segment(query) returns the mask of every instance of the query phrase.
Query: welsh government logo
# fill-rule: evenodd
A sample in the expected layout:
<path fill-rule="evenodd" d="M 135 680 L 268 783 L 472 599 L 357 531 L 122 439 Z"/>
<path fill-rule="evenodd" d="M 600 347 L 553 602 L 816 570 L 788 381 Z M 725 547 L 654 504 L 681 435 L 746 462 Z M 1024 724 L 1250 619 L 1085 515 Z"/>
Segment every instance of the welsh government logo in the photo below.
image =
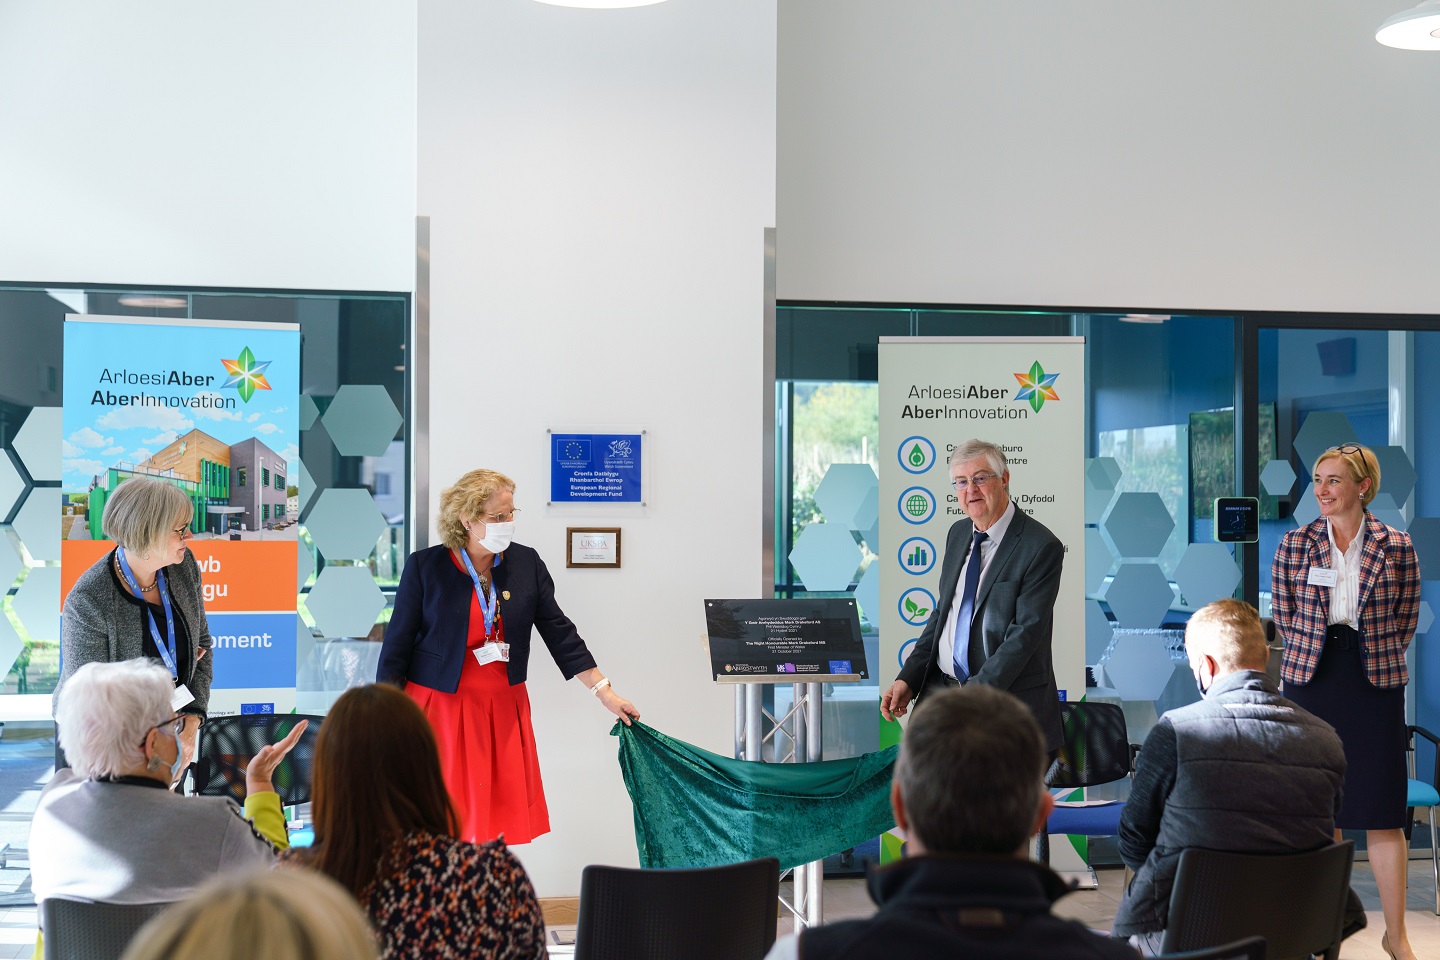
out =
<path fill-rule="evenodd" d="M 1014 375 L 1021 386 L 1013 400 L 1018 401 L 1027 401 L 1035 412 L 1040 412 L 1046 400 L 1060 400 L 1054 388 L 1054 384 L 1058 377 L 1058 373 L 1046 373 L 1037 359 L 1032 365 L 1028 373 L 1017 372 Z"/>
<path fill-rule="evenodd" d="M 610 442 L 607 456 L 614 458 L 629 458 L 633 456 L 633 448 L 630 440 L 626 439 L 618 439 Z"/>
<path fill-rule="evenodd" d="M 221 359 L 230 377 L 221 387 L 235 387 L 244 402 L 248 402 L 257 390 L 272 390 L 264 373 L 272 361 L 257 361 L 247 345 L 237 359 Z"/>

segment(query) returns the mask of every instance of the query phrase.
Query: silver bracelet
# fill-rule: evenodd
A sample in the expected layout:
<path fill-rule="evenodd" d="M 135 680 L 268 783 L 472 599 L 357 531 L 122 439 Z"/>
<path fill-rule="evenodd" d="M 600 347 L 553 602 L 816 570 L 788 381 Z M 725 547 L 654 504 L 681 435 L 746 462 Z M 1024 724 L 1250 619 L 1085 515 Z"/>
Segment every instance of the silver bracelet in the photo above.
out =
<path fill-rule="evenodd" d="M 601 690 L 606 687 L 610 686 L 611 681 L 607 678 L 603 678 L 591 687 L 589 689 L 592 694 L 598 698 Z"/>

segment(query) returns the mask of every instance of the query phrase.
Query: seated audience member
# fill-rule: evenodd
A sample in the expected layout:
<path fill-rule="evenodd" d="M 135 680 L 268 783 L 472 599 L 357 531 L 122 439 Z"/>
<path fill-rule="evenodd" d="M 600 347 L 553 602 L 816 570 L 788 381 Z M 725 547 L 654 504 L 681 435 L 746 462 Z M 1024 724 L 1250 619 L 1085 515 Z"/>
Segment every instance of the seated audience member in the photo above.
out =
<path fill-rule="evenodd" d="M 1029 840 L 1045 821 L 1054 804 L 1042 781 L 1048 755 L 1040 727 L 1028 707 L 1013 695 L 992 687 L 974 684 L 931 693 L 919 706 L 904 735 L 890 795 L 897 826 L 907 833 L 906 859 L 884 867 L 869 866 L 868 887 L 879 909 L 872 918 L 824 924 L 778 940 L 766 960 L 963 957 L 972 960 L 1023 958 L 1134 960 L 1137 955 L 1128 944 L 1087 930 L 1082 924 L 1052 915 L 1051 905 L 1070 890 L 1063 880 L 1047 868 L 1028 859 Z"/>
<path fill-rule="evenodd" d="M 375 960 L 377 954 L 374 939 L 365 918 L 352 898 L 332 880 L 308 871 L 265 871 L 214 879 L 185 902 L 169 908 L 142 928 L 120 960 L 349 960 Z"/>
<path fill-rule="evenodd" d="M 442 776 L 435 736 L 423 712 L 404 692 L 386 683 L 349 689 L 333 705 L 316 741 L 312 804 L 315 839 L 312 848 L 287 850 L 280 862 L 303 864 L 330 876 L 356 898 L 375 926 L 385 960 L 484 958 L 488 960 L 531 960 L 545 956 L 544 929 L 540 906 L 527 874 L 500 839 L 477 845 L 457 840 L 457 819 Z"/>
<path fill-rule="evenodd" d="M 155 662 L 139 659 L 111 663 L 92 662 L 76 670 L 61 691 L 56 712 L 59 740 L 72 768 L 58 770 L 40 795 L 28 842 L 36 902 L 55 896 L 119 903 L 153 903 L 181 900 L 214 875 L 273 863 L 275 848 L 288 846 L 281 804 L 270 775 L 304 732 L 303 721 L 286 739 L 257 753 L 246 772 L 246 815 L 228 798 L 179 796 L 168 789 L 183 763 L 182 737 L 186 720 L 171 708 L 175 686 L 169 671 Z"/>
<path fill-rule="evenodd" d="M 1167 921 L 1169 902 L 1181 854 L 1190 847 L 1256 853 L 1312 850 L 1333 842 L 1333 820 L 1339 807 L 1345 760 L 1340 740 L 1330 726 L 1281 696 L 1266 671 L 1268 653 L 1263 626 L 1254 608 L 1236 599 L 1212 602 L 1191 616 L 1185 634 L 1187 654 L 1203 700 L 1165 713 L 1146 739 L 1138 758 L 1132 791 L 1121 818 L 1119 847 L 1122 859 L 1135 874 L 1119 906 L 1113 930 L 1149 954 L 1158 953 Z"/>

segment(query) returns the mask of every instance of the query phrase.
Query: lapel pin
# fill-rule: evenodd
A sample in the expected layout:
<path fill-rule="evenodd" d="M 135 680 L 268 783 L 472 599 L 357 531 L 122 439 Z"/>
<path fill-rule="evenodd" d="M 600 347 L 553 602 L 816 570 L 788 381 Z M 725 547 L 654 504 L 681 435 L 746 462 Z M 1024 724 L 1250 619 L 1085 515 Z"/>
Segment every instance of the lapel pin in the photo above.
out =
<path fill-rule="evenodd" d="M 507 589 L 506 591 L 502 591 L 502 599 L 506 600 L 506 601 L 510 600 L 510 593 Z"/>

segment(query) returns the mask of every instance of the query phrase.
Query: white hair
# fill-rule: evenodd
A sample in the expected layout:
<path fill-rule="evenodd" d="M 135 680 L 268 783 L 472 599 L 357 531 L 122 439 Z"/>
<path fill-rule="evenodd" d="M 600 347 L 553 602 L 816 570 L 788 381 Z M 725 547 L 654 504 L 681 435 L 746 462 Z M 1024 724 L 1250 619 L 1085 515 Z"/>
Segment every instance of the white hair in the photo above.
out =
<path fill-rule="evenodd" d="M 178 486 L 165 480 L 133 476 L 120 484 L 104 503 L 102 526 L 106 537 L 144 557 L 164 550 L 170 533 L 182 522 L 188 524 L 193 517 L 193 506 L 188 496 Z"/>
<path fill-rule="evenodd" d="M 1008 461 L 1000 447 L 992 443 L 975 438 L 971 438 L 958 445 L 952 450 L 948 462 L 950 468 L 982 456 L 986 458 L 993 472 L 998 475 L 1003 474 L 1008 467 Z"/>
<path fill-rule="evenodd" d="M 175 688 L 169 671 L 148 659 L 139 658 L 115 663 L 93 662 L 81 666 L 61 687 L 55 717 L 60 745 L 73 769 L 92 779 L 120 775 L 145 761 L 143 746 L 150 730 L 173 715 L 169 705 Z"/>

